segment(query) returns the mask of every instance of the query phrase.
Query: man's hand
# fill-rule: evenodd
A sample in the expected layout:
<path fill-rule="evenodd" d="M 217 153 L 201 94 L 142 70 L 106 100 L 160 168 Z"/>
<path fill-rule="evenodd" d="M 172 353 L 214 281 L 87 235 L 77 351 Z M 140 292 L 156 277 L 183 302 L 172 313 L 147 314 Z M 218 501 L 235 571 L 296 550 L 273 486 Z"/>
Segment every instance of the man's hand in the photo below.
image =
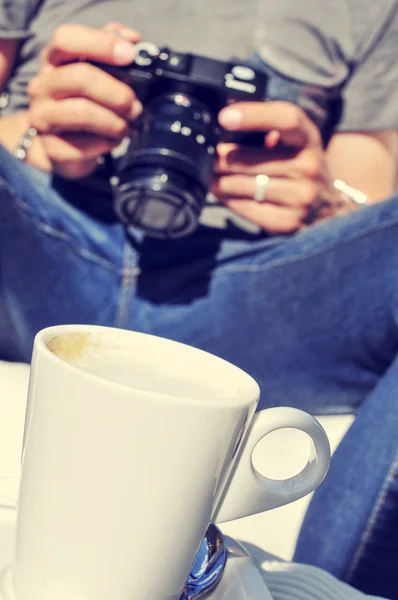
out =
<path fill-rule="evenodd" d="M 98 157 L 116 147 L 127 133 L 129 121 L 138 115 L 142 108 L 130 87 L 85 60 L 96 61 L 112 65 L 127 65 L 133 61 L 135 54 L 134 42 L 140 41 L 139 33 L 112 22 L 103 31 L 76 25 L 64 25 L 57 29 L 41 55 L 41 70 L 28 86 L 31 103 L 28 116 L 30 125 L 36 128 L 45 151 L 54 171 L 66 177 L 73 178 L 83 177 L 95 169 Z"/>
<path fill-rule="evenodd" d="M 261 131 L 268 132 L 264 139 L 264 147 L 260 148 L 240 146 L 233 144 L 219 144 L 218 149 L 218 157 L 212 189 L 214 195 L 236 213 L 272 233 L 290 233 L 303 227 L 306 223 L 340 213 L 342 205 L 340 193 L 335 189 L 327 168 L 326 159 L 318 129 L 299 107 L 286 102 L 252 103 L 233 104 L 220 112 L 219 122 L 228 131 Z M 260 173 L 270 177 L 266 192 L 265 202 L 255 202 L 256 178 Z"/>

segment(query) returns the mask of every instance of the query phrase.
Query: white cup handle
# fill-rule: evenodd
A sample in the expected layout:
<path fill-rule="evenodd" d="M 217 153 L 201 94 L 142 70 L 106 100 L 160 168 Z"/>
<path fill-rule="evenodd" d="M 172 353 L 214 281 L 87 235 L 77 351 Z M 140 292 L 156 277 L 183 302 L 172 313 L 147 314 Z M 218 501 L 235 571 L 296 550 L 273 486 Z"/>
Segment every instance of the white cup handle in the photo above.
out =
<path fill-rule="evenodd" d="M 254 416 L 251 428 L 246 438 L 243 442 L 243 447 L 221 502 L 217 508 L 213 519 L 215 523 L 222 523 L 269 510 L 292 502 L 306 495 L 316 489 L 327 473 L 330 460 L 330 445 L 325 431 L 316 419 L 303 411 L 292 408 L 278 407 L 261 411 Z M 284 428 L 293 428 L 305 432 L 312 440 L 311 452 L 307 463 L 303 470 L 293 477 L 283 480 L 275 480 L 264 477 L 255 469 L 252 458 L 253 452 L 259 441 L 271 432 Z"/>

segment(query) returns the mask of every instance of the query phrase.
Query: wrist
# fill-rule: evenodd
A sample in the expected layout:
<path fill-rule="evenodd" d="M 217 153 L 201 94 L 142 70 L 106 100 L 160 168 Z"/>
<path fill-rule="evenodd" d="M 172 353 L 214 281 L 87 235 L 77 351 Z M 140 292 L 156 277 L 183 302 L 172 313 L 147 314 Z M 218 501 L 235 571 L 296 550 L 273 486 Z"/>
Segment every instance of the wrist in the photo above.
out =
<path fill-rule="evenodd" d="M 13 153 L 15 157 L 24 162 L 27 160 L 28 154 L 37 134 L 37 130 L 33 127 L 29 127 L 23 134 L 19 139 L 15 149 Z"/>
<path fill-rule="evenodd" d="M 335 216 L 343 216 L 362 207 L 367 206 L 369 202 L 366 194 L 350 186 L 340 179 L 334 181 L 330 181 L 328 186 L 324 189 L 324 193 L 312 207 L 307 218 L 307 224 L 317 222 Z"/>
<path fill-rule="evenodd" d="M 0 117 L 0 142 L 9 152 L 13 152 L 17 144 L 19 139 L 29 127 L 28 115 L 27 111 L 21 111 L 11 115 L 5 115 Z"/>
<path fill-rule="evenodd" d="M 15 155 L 20 145 L 22 139 L 27 133 L 31 129 L 28 111 L 21 111 L 15 114 L 0 117 L 0 143 L 11 153 Z M 30 165 L 44 171 L 51 171 L 51 164 L 47 156 L 39 135 L 32 136 L 31 142 L 26 152 L 24 159 Z M 23 159 L 22 155 L 16 157 Z"/>

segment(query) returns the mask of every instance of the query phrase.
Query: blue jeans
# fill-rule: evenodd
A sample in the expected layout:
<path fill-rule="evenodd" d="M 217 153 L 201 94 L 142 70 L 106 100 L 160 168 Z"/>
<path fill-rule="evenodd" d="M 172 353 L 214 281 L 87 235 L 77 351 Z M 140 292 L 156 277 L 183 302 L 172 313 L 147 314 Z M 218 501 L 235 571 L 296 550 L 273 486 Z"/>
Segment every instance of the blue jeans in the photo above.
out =
<path fill-rule="evenodd" d="M 261 406 L 292 405 L 316 414 L 357 412 L 357 419 L 337 452 L 329 475 L 315 496 L 299 538 L 296 559 L 315 563 L 366 591 L 398 599 L 398 539 L 397 535 L 398 503 L 397 459 L 398 433 L 398 198 L 328 221 L 291 236 L 248 238 L 237 232 L 200 227 L 190 238 L 164 242 L 132 235 L 129 239 L 121 226 L 106 214 L 90 217 L 73 206 L 73 193 L 65 200 L 67 193 L 48 176 L 21 164 L 0 147 L 0 359 L 29 361 L 35 332 L 48 325 L 79 322 L 121 327 L 163 336 L 197 346 L 233 362 L 254 376 L 262 388 Z"/>

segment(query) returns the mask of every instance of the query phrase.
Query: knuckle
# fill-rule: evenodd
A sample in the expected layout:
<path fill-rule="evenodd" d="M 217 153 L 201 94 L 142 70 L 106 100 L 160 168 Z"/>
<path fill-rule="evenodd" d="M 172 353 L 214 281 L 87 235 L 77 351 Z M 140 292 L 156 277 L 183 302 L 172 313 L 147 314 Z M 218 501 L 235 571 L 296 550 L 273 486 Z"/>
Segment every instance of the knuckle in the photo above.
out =
<path fill-rule="evenodd" d="M 113 129 L 114 133 L 116 136 L 121 138 L 125 136 L 127 134 L 128 128 L 127 122 L 121 119 L 117 119 L 115 122 Z"/>
<path fill-rule="evenodd" d="M 30 125 L 38 131 L 42 133 L 46 133 L 49 129 L 49 124 L 46 118 L 46 112 L 48 111 L 43 110 L 41 104 L 36 102 L 30 105 L 29 114 Z"/>
<path fill-rule="evenodd" d="M 84 135 L 53 135 L 51 134 L 43 136 L 43 141 L 48 155 L 53 161 L 61 164 L 65 162 L 75 161 L 78 162 L 87 160 L 88 157 L 86 149 L 86 145 L 84 142 Z"/>
<path fill-rule="evenodd" d="M 323 151 L 323 142 L 321 132 L 319 128 L 311 121 L 310 122 L 312 141 L 312 143 Z"/>
<path fill-rule="evenodd" d="M 53 68 L 47 65 L 42 67 L 38 73 L 29 81 L 27 88 L 27 93 L 30 99 L 36 98 L 47 94 L 48 90 L 48 85 L 51 80 L 53 76 Z"/>
<path fill-rule="evenodd" d="M 66 159 L 62 154 L 62 146 L 59 140 L 56 136 L 50 135 L 43 135 L 41 138 L 46 151 L 47 155 L 51 161 L 58 162 L 62 162 Z"/>
<path fill-rule="evenodd" d="M 32 99 L 37 97 L 39 94 L 40 89 L 41 85 L 41 81 L 39 76 L 36 76 L 31 79 L 29 83 L 28 82 L 27 91 L 28 97 Z"/>
<path fill-rule="evenodd" d="M 73 25 L 69 24 L 60 24 L 55 30 L 52 35 L 51 40 L 51 46 L 58 49 L 63 49 L 65 45 L 70 38 L 73 33 Z"/>
<path fill-rule="evenodd" d="M 72 122 L 82 125 L 90 121 L 91 114 L 90 105 L 86 99 L 82 98 L 75 98 L 70 103 L 68 107 L 70 120 Z"/>
<path fill-rule="evenodd" d="M 103 29 L 107 30 L 108 29 L 113 30 L 117 30 L 122 28 L 123 26 L 120 22 L 116 21 L 109 21 L 104 27 Z"/>
<path fill-rule="evenodd" d="M 132 89 L 127 86 L 123 86 L 120 91 L 118 99 L 116 103 L 118 110 L 124 113 L 126 113 L 130 111 L 133 102 L 135 98 L 135 95 Z"/>
<path fill-rule="evenodd" d="M 102 41 L 104 49 L 105 50 L 107 55 L 113 55 L 116 46 L 120 41 L 120 36 L 116 35 L 111 32 L 108 31 L 103 33 L 103 39 Z"/>
<path fill-rule="evenodd" d="M 300 187 L 298 194 L 298 201 L 300 205 L 307 208 L 312 206 L 316 201 L 318 197 L 319 193 L 319 186 L 315 182 L 311 181 L 304 181 Z"/>
<path fill-rule="evenodd" d="M 82 62 L 78 62 L 70 66 L 72 67 L 69 74 L 73 82 L 74 86 L 77 93 L 83 93 L 87 88 L 89 86 L 92 79 L 92 68 L 89 64 Z"/>
<path fill-rule="evenodd" d="M 304 177 L 310 180 L 314 181 L 318 179 L 322 168 L 322 159 L 319 153 L 312 152 L 311 154 L 306 156 L 303 160 L 301 164 L 301 172 Z"/>
<path fill-rule="evenodd" d="M 296 220 L 294 220 L 285 216 L 283 219 L 270 223 L 264 220 L 263 222 L 258 221 L 257 224 L 265 230 L 272 234 L 288 234 L 292 233 L 298 229 L 299 225 L 296 224 Z"/>
<path fill-rule="evenodd" d="M 298 210 L 290 211 L 290 215 L 285 215 L 283 219 L 280 223 L 280 231 L 286 233 L 292 233 L 298 230 L 302 226 L 302 222 L 306 215 L 306 211 L 297 209 Z"/>
<path fill-rule="evenodd" d="M 289 221 L 291 220 L 287 221 L 282 225 L 281 229 L 283 233 L 292 233 L 297 230 L 299 226 L 298 225 L 296 222 L 297 221 Z"/>
<path fill-rule="evenodd" d="M 39 59 L 40 65 L 46 64 L 45 63 L 47 58 L 48 48 L 46 45 L 45 47 L 43 47 L 39 53 Z"/>
<path fill-rule="evenodd" d="M 302 218 L 298 215 L 293 217 L 289 219 L 287 219 L 284 225 L 284 229 L 285 233 L 292 233 L 298 230 L 301 226 L 302 222 Z"/>
<path fill-rule="evenodd" d="M 51 37 L 50 42 L 51 47 L 56 48 L 62 48 L 64 43 L 66 33 L 65 30 L 68 27 L 65 25 L 60 25 L 60 26 L 56 28 Z"/>
<path fill-rule="evenodd" d="M 285 110 L 284 119 L 286 129 L 290 131 L 295 131 L 300 128 L 303 120 L 303 116 L 302 111 L 299 107 L 290 104 L 285 106 Z"/>

